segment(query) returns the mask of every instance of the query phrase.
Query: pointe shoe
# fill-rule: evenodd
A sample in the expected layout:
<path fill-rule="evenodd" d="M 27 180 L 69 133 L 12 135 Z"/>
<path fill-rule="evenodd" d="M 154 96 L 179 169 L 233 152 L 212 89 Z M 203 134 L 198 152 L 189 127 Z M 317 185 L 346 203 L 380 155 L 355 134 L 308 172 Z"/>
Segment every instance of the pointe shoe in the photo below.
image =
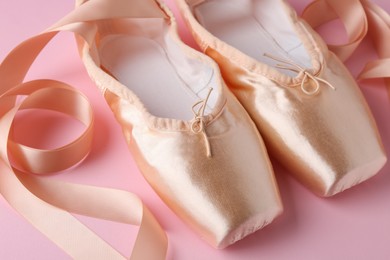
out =
<path fill-rule="evenodd" d="M 355 81 L 345 67 L 320 38 L 305 22 L 298 18 L 295 12 L 284 0 L 176 0 L 183 16 L 202 50 L 219 64 L 224 80 L 255 122 L 271 154 L 276 158 L 302 183 L 319 196 L 332 196 L 373 176 L 382 168 L 387 160 L 375 122 L 366 102 Z"/>
<path fill-rule="evenodd" d="M 243 107 L 225 85 L 220 74 L 217 64 L 205 55 L 190 48 L 182 43 L 178 36 L 175 19 L 169 9 L 161 1 L 147 0 L 131 0 L 132 9 L 121 7 L 124 2 L 129 6 L 129 0 L 117 0 L 110 3 L 126 14 L 120 19 L 107 19 L 96 22 L 96 31 L 93 37 L 92 49 L 80 43 L 80 48 L 82 59 L 89 74 L 103 93 L 106 100 L 122 128 L 127 143 L 142 174 L 160 197 L 177 215 L 195 230 L 214 247 L 224 248 L 269 223 L 283 211 L 272 168 L 265 147 L 256 127 Z"/>

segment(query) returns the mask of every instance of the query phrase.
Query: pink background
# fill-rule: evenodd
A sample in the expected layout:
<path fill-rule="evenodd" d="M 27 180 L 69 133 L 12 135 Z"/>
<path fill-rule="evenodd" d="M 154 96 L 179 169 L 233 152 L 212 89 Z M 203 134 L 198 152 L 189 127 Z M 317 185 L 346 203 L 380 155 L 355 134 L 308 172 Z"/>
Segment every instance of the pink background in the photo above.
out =
<path fill-rule="evenodd" d="M 131 155 L 128 151 L 120 130 L 111 113 L 97 89 L 89 79 L 78 57 L 72 34 L 63 33 L 51 46 L 29 74 L 29 78 L 55 78 L 75 85 L 89 97 L 96 114 L 96 130 L 93 150 L 89 157 L 78 167 L 65 173 L 47 177 L 79 183 L 126 189 L 139 195 L 156 216 L 168 234 L 170 246 L 170 258 L 177 259 L 330 259 L 390 259 L 390 185 L 389 164 L 374 178 L 333 198 L 327 199 L 319 198 L 309 192 L 287 174 L 285 170 L 276 163 L 274 165 L 285 208 L 285 213 L 271 225 L 224 250 L 213 249 L 182 223 L 161 201 L 143 179 L 136 167 Z M 36 0 L 32 1 L 12 0 L 14 1 L 0 0 L 0 61 L 19 42 L 42 31 L 73 8 L 73 1 Z M 0 195 L 0 259 L 69 259 L 69 257 L 37 231 L 14 211 Z M 19 122 L 23 129 L 34 124 L 36 129 L 27 131 L 18 131 L 17 136 L 26 143 L 48 147 L 58 144 L 58 139 L 71 138 L 69 131 L 76 134 L 80 126 L 72 122 L 68 125 L 49 114 L 50 121 L 42 115 L 29 115 Z M 382 81 L 361 83 L 362 89 L 371 107 L 388 153 L 390 149 L 390 103 Z M 77 216 L 87 225 L 124 254 L 129 255 L 137 228 Z M 358 72 L 366 60 L 375 57 L 370 42 L 366 41 L 360 48 L 357 54 L 349 60 L 348 65 L 354 74 Z M 322 29 L 325 36 L 334 42 L 344 39 L 342 29 L 331 34 L 326 27 Z M 179 18 L 182 35 L 187 43 L 194 44 Z M 289 0 L 300 11 L 309 0 Z M 389 0 L 374 0 L 379 4 L 389 12 L 390 4 Z M 177 12 L 171 0 L 165 0 L 169 5 Z M 54 130 L 60 133 L 50 133 Z"/>

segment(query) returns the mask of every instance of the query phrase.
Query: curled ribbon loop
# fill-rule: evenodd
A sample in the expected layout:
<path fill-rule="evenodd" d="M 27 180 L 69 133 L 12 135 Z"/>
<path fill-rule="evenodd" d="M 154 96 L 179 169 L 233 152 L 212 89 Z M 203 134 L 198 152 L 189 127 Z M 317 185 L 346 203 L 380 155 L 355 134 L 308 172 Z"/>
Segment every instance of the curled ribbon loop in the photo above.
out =
<path fill-rule="evenodd" d="M 329 82 L 321 78 L 317 75 L 314 75 L 299 65 L 288 60 L 282 59 L 266 53 L 263 55 L 269 58 L 282 63 L 283 64 L 277 64 L 276 67 L 277 68 L 285 70 L 289 70 L 295 72 L 299 74 L 303 74 L 303 77 L 300 84 L 300 87 L 303 93 L 310 96 L 317 94 L 320 90 L 321 83 L 325 84 L 326 85 L 333 90 L 337 89 Z M 306 84 L 309 82 L 313 82 L 314 84 L 314 89 L 311 84 Z"/>
<path fill-rule="evenodd" d="M 0 97 L 0 101 L 11 98 L 16 99 L 18 95 L 22 94 L 27 97 L 17 106 L 19 110 L 34 109 L 42 109 L 60 112 L 76 119 L 84 124 L 86 128 L 84 132 L 75 140 L 64 146 L 51 150 L 39 149 L 23 145 L 14 141 L 10 136 L 8 140 L 8 151 L 16 161 L 15 162 L 22 171 L 37 174 L 46 174 L 64 170 L 76 164 L 87 156 L 91 149 L 93 132 L 93 113 L 90 104 L 84 95 L 69 86 L 57 81 L 51 80 L 39 80 L 25 83 L 9 91 Z M 74 107 L 80 108 L 78 111 Z M 53 97 L 56 97 L 54 102 Z"/>
<path fill-rule="evenodd" d="M 113 259 L 128 259 L 74 217 L 71 213 L 140 226 L 130 259 L 165 259 L 167 251 L 167 239 L 165 233 L 153 216 L 136 195 L 126 191 L 55 181 L 40 177 L 39 175 L 63 170 L 73 166 L 84 159 L 91 149 L 92 140 L 93 114 L 87 98 L 74 88 L 62 82 L 51 80 L 38 80 L 23 82 L 25 76 L 38 55 L 54 36 L 61 31 L 70 31 L 79 36 L 88 44 L 93 42 L 96 30 L 95 20 L 129 17 L 139 14 L 131 7 L 135 2 L 126 0 L 116 0 L 114 4 L 111 0 L 93 0 L 81 5 L 59 22 L 48 30 L 23 42 L 11 51 L 0 65 L 0 193 L 12 207 L 36 228 L 62 249 L 73 259 L 94 259 L 98 260 Z M 52 110 L 71 116 L 85 125 L 85 131 L 75 140 L 64 146 L 53 150 L 36 149 L 17 143 L 10 135 L 15 116 L 20 110 L 33 108 Z M 24 96 L 23 100 L 19 102 L 18 96 Z M 9 155 L 13 156 L 11 161 Z"/>
<path fill-rule="evenodd" d="M 205 99 L 197 102 L 192 106 L 192 110 L 194 115 L 194 118 L 191 124 L 191 131 L 195 134 L 200 134 L 200 132 L 203 136 L 206 148 L 206 153 L 208 158 L 212 157 L 210 141 L 209 140 L 206 132 L 204 118 L 204 113 L 210 96 L 213 89 L 214 88 L 210 88 L 208 93 Z M 196 110 L 197 105 L 198 106 L 200 107 Z"/>
<path fill-rule="evenodd" d="M 372 39 L 379 58 L 378 60 L 368 62 L 358 77 L 360 79 L 385 78 L 385 82 L 387 86 L 390 95 L 390 72 L 389 68 L 390 62 L 390 49 L 389 45 L 390 39 L 390 16 L 387 12 L 377 5 L 368 0 L 316 0 L 307 6 L 302 15 L 303 18 L 314 28 L 338 18 L 342 21 L 346 30 L 348 37 L 348 42 L 340 45 L 328 45 L 330 49 L 336 53 L 343 62 L 348 59 L 367 35 Z"/>

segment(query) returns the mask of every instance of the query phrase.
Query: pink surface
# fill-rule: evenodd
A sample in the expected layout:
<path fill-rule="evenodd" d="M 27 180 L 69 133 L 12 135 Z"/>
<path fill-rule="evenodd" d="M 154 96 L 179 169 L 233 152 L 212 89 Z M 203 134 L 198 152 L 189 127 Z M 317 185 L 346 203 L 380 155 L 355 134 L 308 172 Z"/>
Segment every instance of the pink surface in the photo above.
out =
<path fill-rule="evenodd" d="M 81 165 L 67 172 L 47 177 L 80 183 L 125 189 L 137 193 L 156 216 L 168 234 L 170 246 L 170 258 L 175 259 L 327 259 L 390 259 L 390 185 L 389 164 L 374 178 L 333 198 L 321 199 L 312 194 L 294 180 L 275 162 L 274 166 L 285 207 L 285 213 L 271 225 L 224 250 L 213 249 L 188 228 L 165 206 L 148 185 L 138 171 L 122 137 L 121 131 L 97 89 L 89 79 L 79 59 L 72 35 L 64 33 L 60 36 L 45 53 L 44 59 L 40 59 L 30 74 L 29 78 L 55 78 L 75 85 L 89 97 L 96 113 L 96 130 L 93 150 L 91 154 Z M 19 42 L 43 30 L 72 9 L 73 5 L 72 1 L 56 1 L 42 0 L 26 1 L 16 0 L 12 1 L 0 0 L 0 61 Z M 0 259 L 70 259 L 61 250 L 49 241 L 22 218 L 0 196 Z M 19 122 L 25 130 L 27 125 L 36 125 L 37 129 L 18 133 L 20 140 L 25 140 L 27 136 L 31 136 L 30 143 L 39 143 L 42 139 L 44 147 L 57 144 L 56 140 L 70 137 L 69 132 L 75 133 L 80 129 L 78 124 L 65 125 L 54 118 L 50 121 L 39 115 L 30 115 Z M 388 153 L 390 149 L 390 103 L 383 84 L 379 81 L 360 84 L 371 107 Z M 129 254 L 137 228 L 80 217 L 82 221 L 123 253 Z M 364 60 L 375 57 L 369 42 L 365 42 L 347 64 L 355 75 L 363 65 Z M 341 30 L 335 34 L 323 28 L 323 33 L 334 42 L 344 37 Z M 289 0 L 299 11 L 309 0 Z M 390 12 L 390 2 L 386 0 L 374 0 L 379 4 Z M 182 34 L 186 42 L 193 43 L 180 20 Z M 59 134 L 50 134 L 51 130 L 59 130 Z M 171 0 L 166 0 L 170 7 L 174 7 Z"/>

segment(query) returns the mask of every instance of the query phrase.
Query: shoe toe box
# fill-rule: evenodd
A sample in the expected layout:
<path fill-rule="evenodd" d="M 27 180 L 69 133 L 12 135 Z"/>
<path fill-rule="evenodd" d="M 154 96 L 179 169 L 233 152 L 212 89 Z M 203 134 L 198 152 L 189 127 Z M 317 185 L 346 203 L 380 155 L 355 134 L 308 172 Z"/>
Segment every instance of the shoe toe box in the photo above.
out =
<path fill-rule="evenodd" d="M 207 158 L 204 136 L 190 131 L 169 132 L 163 132 L 156 130 L 141 130 L 133 129 L 132 134 L 136 140 L 132 146 L 138 164 L 144 176 L 154 189 L 169 207 L 214 247 L 223 248 L 252 233 L 272 221 L 282 211 L 282 207 L 272 168 L 264 145 L 253 123 L 239 104 L 232 105 L 228 103 L 221 115 L 208 124 L 206 129 L 211 148 L 212 156 Z"/>

